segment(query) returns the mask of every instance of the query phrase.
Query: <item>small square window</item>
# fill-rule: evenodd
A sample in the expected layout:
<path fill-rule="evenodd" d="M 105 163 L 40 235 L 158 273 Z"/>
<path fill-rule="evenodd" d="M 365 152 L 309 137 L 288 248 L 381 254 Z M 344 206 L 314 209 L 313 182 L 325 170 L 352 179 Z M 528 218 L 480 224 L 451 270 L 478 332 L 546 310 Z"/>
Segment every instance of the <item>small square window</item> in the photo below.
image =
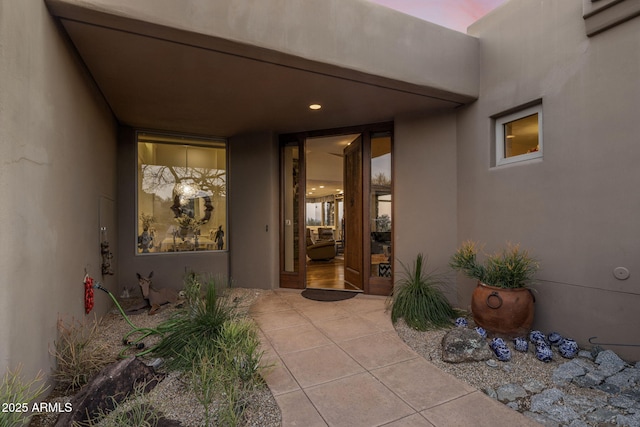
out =
<path fill-rule="evenodd" d="M 536 105 L 495 119 L 496 151 L 496 166 L 522 161 L 529 160 L 542 157 L 542 105 Z"/>

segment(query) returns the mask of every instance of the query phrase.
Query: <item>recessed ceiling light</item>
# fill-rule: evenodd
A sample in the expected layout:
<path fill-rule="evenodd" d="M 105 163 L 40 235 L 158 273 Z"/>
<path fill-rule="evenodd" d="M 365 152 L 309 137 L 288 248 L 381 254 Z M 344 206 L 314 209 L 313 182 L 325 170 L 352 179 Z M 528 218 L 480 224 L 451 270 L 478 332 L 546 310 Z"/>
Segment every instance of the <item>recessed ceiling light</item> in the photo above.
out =
<path fill-rule="evenodd" d="M 311 190 L 315 191 L 316 189 L 314 186 Z"/>
<path fill-rule="evenodd" d="M 320 185 L 320 186 L 318 187 L 322 189 L 326 187 L 324 185 Z"/>
<path fill-rule="evenodd" d="M 311 110 L 318 110 L 322 108 L 323 107 L 319 104 L 313 104 L 309 105 L 309 107 Z"/>

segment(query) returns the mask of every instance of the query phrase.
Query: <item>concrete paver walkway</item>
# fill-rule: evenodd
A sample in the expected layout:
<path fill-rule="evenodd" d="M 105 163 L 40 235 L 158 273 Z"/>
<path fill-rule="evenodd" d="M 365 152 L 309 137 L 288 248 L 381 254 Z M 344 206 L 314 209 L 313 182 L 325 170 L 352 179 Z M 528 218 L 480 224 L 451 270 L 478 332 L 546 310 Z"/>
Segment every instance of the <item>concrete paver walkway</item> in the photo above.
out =
<path fill-rule="evenodd" d="M 385 307 L 385 298 L 361 295 L 351 299 L 337 302 L 319 302 L 306 299 L 300 295 L 300 291 L 276 290 L 265 293 L 251 309 L 251 314 L 260 327 L 265 362 L 274 366 L 264 376 L 281 410 L 283 426 L 330 426 L 367 427 L 376 426 L 403 427 L 436 426 L 538 426 L 534 422 L 454 377 L 441 371 L 412 350 L 397 336 Z"/>

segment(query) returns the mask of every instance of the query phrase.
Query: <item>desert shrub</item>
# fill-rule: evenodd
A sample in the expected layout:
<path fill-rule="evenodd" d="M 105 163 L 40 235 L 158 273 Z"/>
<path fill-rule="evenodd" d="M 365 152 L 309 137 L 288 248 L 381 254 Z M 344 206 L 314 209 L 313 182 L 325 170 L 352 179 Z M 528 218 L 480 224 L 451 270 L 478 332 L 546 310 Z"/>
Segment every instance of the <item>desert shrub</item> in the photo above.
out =
<path fill-rule="evenodd" d="M 402 277 L 397 283 L 391 297 L 391 318 L 394 323 L 400 318 L 404 318 L 407 325 L 415 329 L 423 331 L 429 329 L 448 325 L 457 314 L 442 292 L 442 288 L 447 283 L 444 277 L 431 272 L 425 272 L 426 261 L 421 253 L 410 268 L 401 263 L 404 270 Z"/>
<path fill-rule="evenodd" d="M 76 390 L 88 382 L 92 376 L 114 359 L 109 357 L 103 346 L 99 345 L 97 339 L 98 323 L 95 319 L 90 323 L 71 320 L 68 324 L 60 317 L 57 323 L 58 339 L 50 353 L 56 358 L 56 366 L 52 375 L 62 389 L 66 392 Z"/>
<path fill-rule="evenodd" d="M 219 277 L 210 279 L 202 286 L 200 281 L 192 278 L 187 280 L 185 287 L 186 304 L 184 309 L 179 311 L 157 328 L 163 332 L 163 337 L 154 350 L 155 355 L 167 359 L 167 366 L 171 369 L 187 370 L 191 368 L 195 359 L 202 354 L 215 354 L 218 345 L 217 340 L 224 323 L 236 318 L 236 305 L 224 294 L 224 288 L 228 286 L 224 279 Z M 204 292 L 204 297 L 199 296 Z"/>
<path fill-rule="evenodd" d="M 8 369 L 5 373 L 0 384 L 0 403 L 8 406 L 0 412 L 0 427 L 14 427 L 23 426 L 30 418 L 28 403 L 36 399 L 46 391 L 47 387 L 43 384 L 37 385 L 43 381 L 43 375 L 39 373 L 33 380 L 25 381 L 22 377 L 21 372 L 22 368 L 19 366 L 14 370 Z"/>

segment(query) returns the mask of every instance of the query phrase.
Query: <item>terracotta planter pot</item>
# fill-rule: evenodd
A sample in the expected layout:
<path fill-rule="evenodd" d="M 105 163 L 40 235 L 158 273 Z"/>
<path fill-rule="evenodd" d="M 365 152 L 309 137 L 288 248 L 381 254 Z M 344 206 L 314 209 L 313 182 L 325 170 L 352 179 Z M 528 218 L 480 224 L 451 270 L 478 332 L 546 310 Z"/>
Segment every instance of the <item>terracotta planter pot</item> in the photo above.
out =
<path fill-rule="evenodd" d="M 473 293 L 471 307 L 474 320 L 476 324 L 491 332 L 512 336 L 525 336 L 531 328 L 534 316 L 534 297 L 528 288 L 506 289 L 490 286 L 479 282 Z"/>

